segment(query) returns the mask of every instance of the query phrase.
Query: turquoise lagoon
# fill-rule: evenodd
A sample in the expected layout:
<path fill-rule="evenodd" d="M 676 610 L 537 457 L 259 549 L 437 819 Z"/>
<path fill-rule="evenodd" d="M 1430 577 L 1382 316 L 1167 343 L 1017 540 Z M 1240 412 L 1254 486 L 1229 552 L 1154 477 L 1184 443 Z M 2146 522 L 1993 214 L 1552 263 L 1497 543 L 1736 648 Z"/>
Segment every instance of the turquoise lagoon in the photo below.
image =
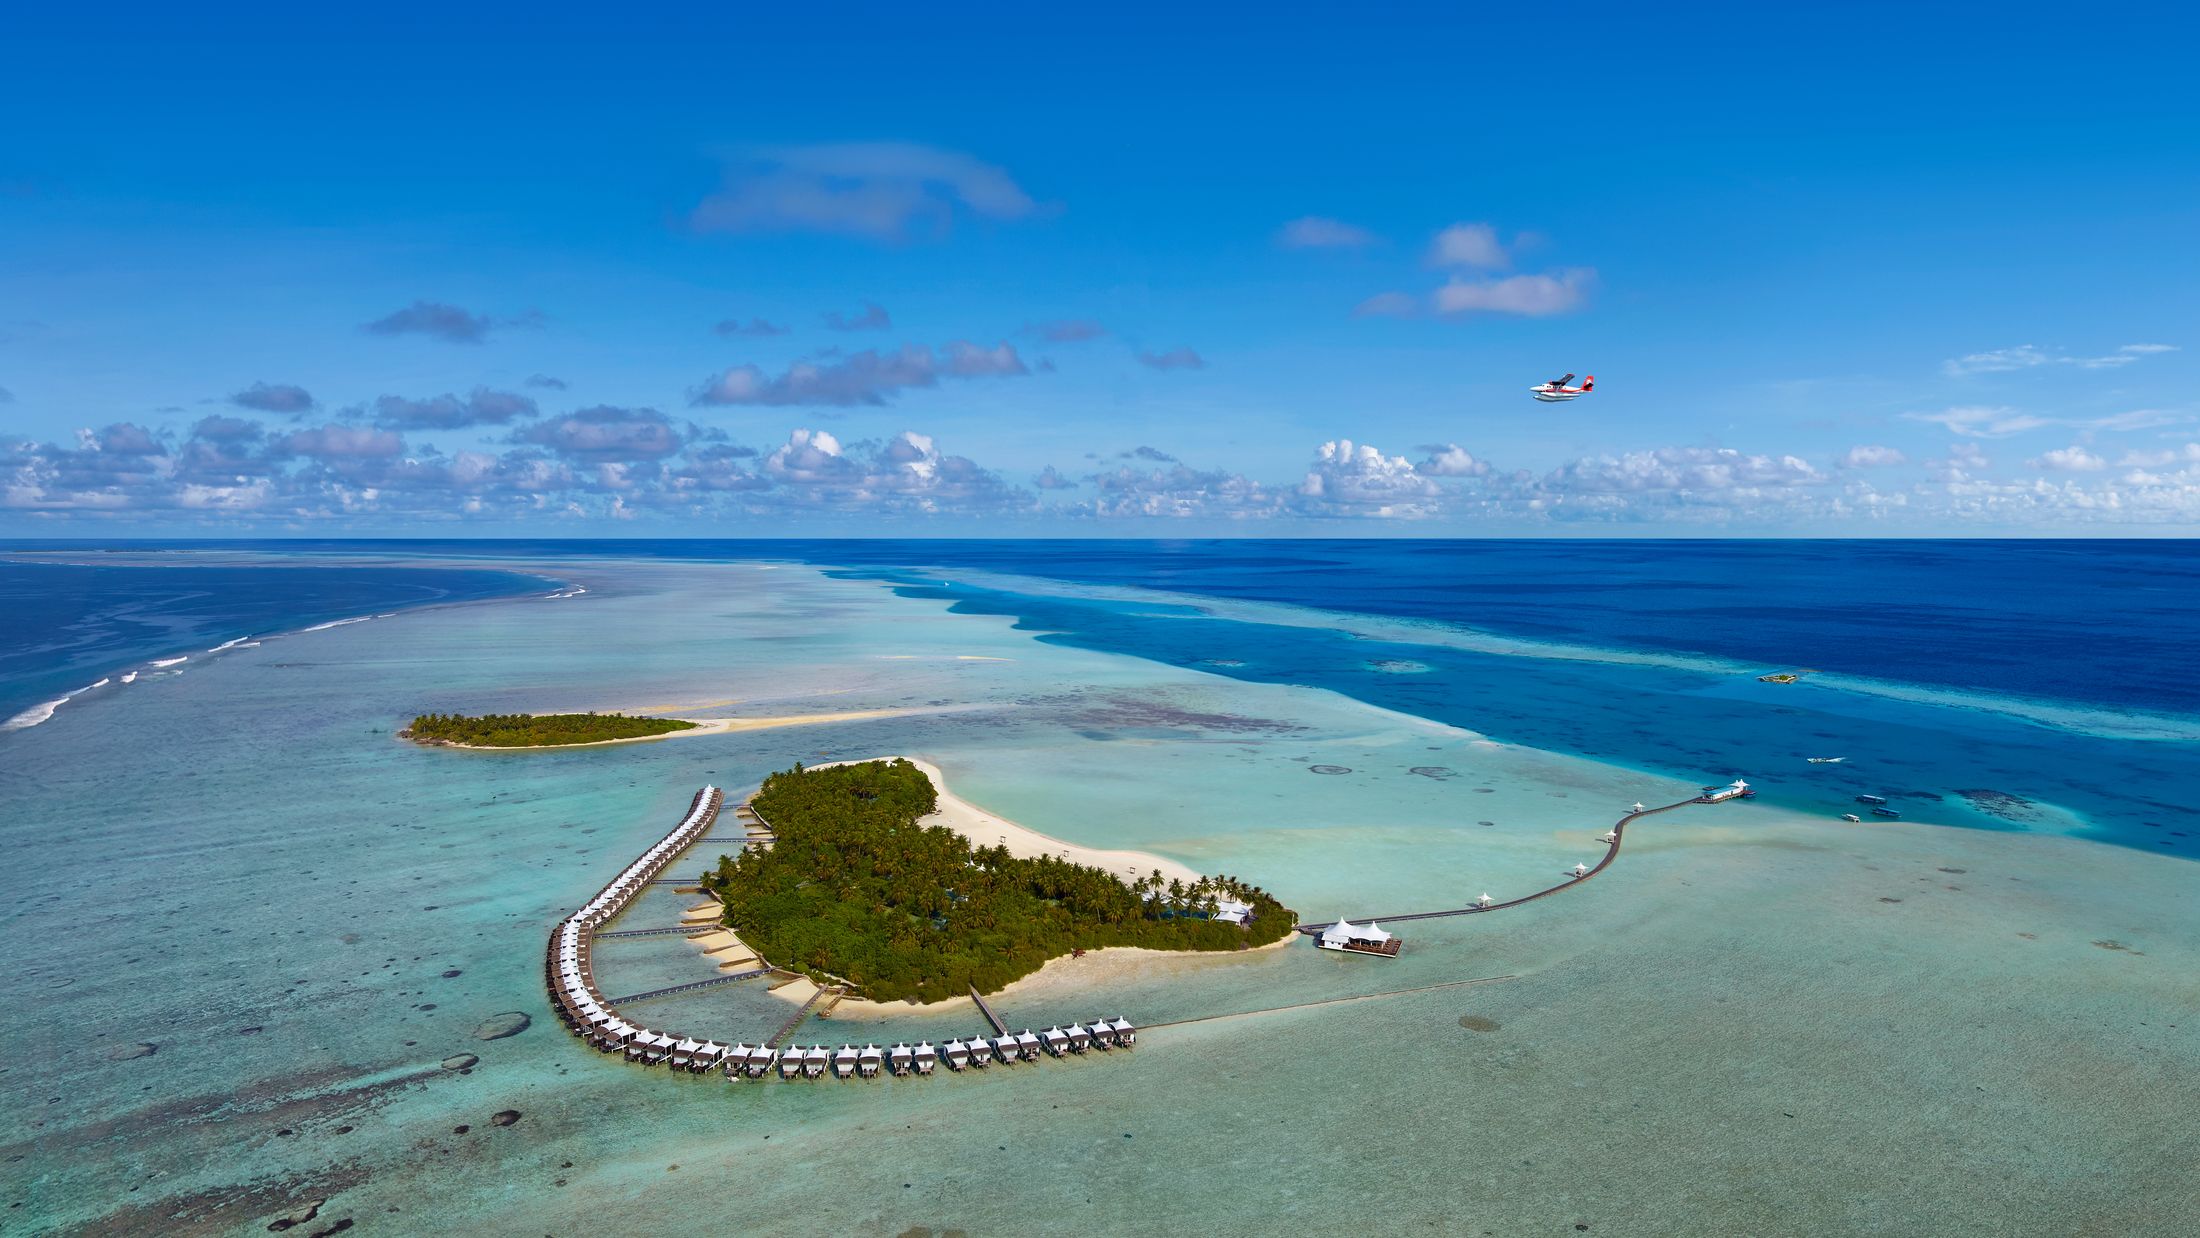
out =
<path fill-rule="evenodd" d="M 921 754 L 980 806 L 1079 843 L 1145 849 L 1261 882 L 1310 919 L 1433 909 L 1553 885 L 1632 801 L 1668 802 L 1741 772 L 1776 789 L 1808 768 L 1643 770 L 1524 747 L 1320 688 L 1242 678 L 1066 643 L 893 582 L 840 578 L 794 563 L 503 563 L 587 586 L 582 596 L 473 602 L 281 637 L 0 737 L 2 893 L 17 991 L 5 1008 L 8 1232 L 256 1233 L 306 1201 L 324 1201 L 303 1234 L 349 1218 L 361 1232 L 1256 1232 L 1689 1234 L 2191 1232 L 2200 1225 L 2189 1152 L 2200 1132 L 2200 914 L 2192 862 L 2084 839 L 2087 823 L 2049 813 L 2029 832 L 1981 830 L 1960 800 L 1909 808 L 1902 823 L 1851 825 L 1785 801 L 1689 808 L 1643 821 L 1614 869 L 1586 887 L 1498 916 L 1408 924 L 1399 960 L 1340 958 L 1297 946 L 1243 958 L 1164 960 L 1123 980 L 1019 985 L 999 1003 L 1019 1027 L 1118 1013 L 1153 1028 L 1133 1054 L 868 1085 L 741 1084 L 648 1072 L 595 1056 L 557 1027 L 540 986 L 547 928 L 668 827 L 705 782 L 739 792 L 792 761 Z M 703 716 L 930 707 L 920 715 L 565 752 L 468 753 L 412 748 L 389 733 L 415 712 L 629 708 Z M 726 1039 L 768 1034 L 790 1009 L 751 981 L 638 1006 L 655 1025 Z M 711 965 L 677 937 L 608 942 L 598 974 L 618 993 L 706 977 Z M 976 1026 L 963 1012 L 811 1024 L 803 1040 L 946 1037 Z M 627 927 L 671 925 L 691 899 L 660 888 L 627 915 Z M 518 1010 L 533 1026 L 505 1039 L 476 1039 L 482 1021 Z M 1542 654 L 1508 653 L 1532 677 Z"/>

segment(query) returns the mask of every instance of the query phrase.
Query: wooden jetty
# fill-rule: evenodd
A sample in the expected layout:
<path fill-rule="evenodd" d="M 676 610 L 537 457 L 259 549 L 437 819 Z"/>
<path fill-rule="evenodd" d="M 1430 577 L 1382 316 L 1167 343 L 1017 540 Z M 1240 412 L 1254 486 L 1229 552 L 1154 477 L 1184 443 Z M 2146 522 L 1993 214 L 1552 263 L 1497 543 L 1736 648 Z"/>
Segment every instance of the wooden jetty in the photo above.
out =
<path fill-rule="evenodd" d="M 1557 885 L 1514 899 L 1453 909 L 1353 918 L 1361 922 L 1407 922 L 1479 914 L 1517 907 L 1575 887 L 1603 872 L 1618 856 L 1626 828 L 1639 819 L 1692 805 L 1712 802 L 1700 795 L 1676 803 L 1633 811 L 1622 817 L 1607 835 L 1606 852 L 1593 867 L 1584 866 L 1577 872 L 1569 872 L 1567 880 Z M 1298 924 L 1294 930 L 1303 934 L 1318 936 L 1340 921 Z"/>

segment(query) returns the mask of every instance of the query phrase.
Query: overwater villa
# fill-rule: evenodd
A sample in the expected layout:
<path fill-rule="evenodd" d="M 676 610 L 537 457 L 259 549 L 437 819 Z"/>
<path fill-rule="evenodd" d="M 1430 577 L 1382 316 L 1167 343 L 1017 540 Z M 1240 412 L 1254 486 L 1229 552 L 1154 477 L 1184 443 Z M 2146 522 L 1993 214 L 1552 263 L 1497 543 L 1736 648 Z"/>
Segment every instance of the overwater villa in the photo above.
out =
<path fill-rule="evenodd" d="M 835 1053 L 833 1061 L 833 1072 L 836 1078 L 845 1079 L 852 1077 L 856 1073 L 859 1053 L 854 1046 L 844 1046 Z"/>
<path fill-rule="evenodd" d="M 1360 927 L 1342 920 L 1326 928 L 1315 940 L 1320 949 L 1395 957 L 1402 945 L 1401 941 L 1372 922 Z"/>
<path fill-rule="evenodd" d="M 1112 1037 L 1117 1045 L 1124 1048 L 1134 1047 L 1136 1040 L 1136 1028 L 1126 1019 L 1118 1015 L 1110 1024 Z"/>
<path fill-rule="evenodd" d="M 938 1058 L 937 1050 L 928 1042 L 921 1042 L 914 1050 L 913 1063 L 916 1073 L 921 1076 L 927 1076 L 933 1074 Z"/>
<path fill-rule="evenodd" d="M 790 1080 L 802 1076 L 804 1052 L 798 1048 L 791 1047 L 778 1054 L 779 1073 L 782 1079 Z"/>
<path fill-rule="evenodd" d="M 1111 1049 L 1114 1045 L 1114 1038 L 1111 1025 L 1104 1019 L 1097 1019 L 1086 1025 L 1090 1034 L 1092 1048 L 1104 1050 Z"/>
<path fill-rule="evenodd" d="M 914 1056 L 913 1049 L 905 1043 L 897 1043 L 888 1053 L 888 1069 L 896 1076 L 907 1075 L 911 1070 Z"/>
<path fill-rule="evenodd" d="M 1070 1050 L 1071 1041 L 1067 1033 L 1058 1026 L 1051 1026 L 1040 1035 L 1041 1042 L 1046 1052 L 1057 1057 L 1065 1056 Z"/>
<path fill-rule="evenodd" d="M 1697 801 L 1704 803 L 1716 803 L 1738 798 L 1752 798 L 1755 793 L 1745 781 L 1738 778 L 1725 786 L 1716 786 L 1704 787 Z"/>
<path fill-rule="evenodd" d="M 990 1064 L 994 1057 L 993 1044 L 983 1036 L 973 1036 L 965 1042 L 969 1055 L 969 1065 L 975 1068 L 982 1068 Z"/>
<path fill-rule="evenodd" d="M 869 1044 L 861 1052 L 859 1058 L 860 1072 L 865 1079 L 876 1078 L 881 1072 L 885 1059 L 884 1051 L 874 1044 Z"/>
<path fill-rule="evenodd" d="M 822 1045 L 815 1045 L 803 1052 L 802 1059 L 802 1071 L 805 1078 L 814 1079 L 823 1076 L 828 1068 L 830 1055 Z"/>
<path fill-rule="evenodd" d="M 960 1038 L 948 1041 L 942 1048 L 941 1053 L 942 1059 L 952 1072 L 960 1072 L 970 1064 L 970 1050 Z"/>

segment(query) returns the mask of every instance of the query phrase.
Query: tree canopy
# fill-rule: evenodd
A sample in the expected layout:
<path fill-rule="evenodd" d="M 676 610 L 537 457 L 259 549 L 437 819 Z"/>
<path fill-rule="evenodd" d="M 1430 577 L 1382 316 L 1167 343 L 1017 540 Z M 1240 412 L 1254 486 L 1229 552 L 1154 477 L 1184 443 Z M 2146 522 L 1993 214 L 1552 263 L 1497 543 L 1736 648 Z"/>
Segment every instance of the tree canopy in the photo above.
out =
<path fill-rule="evenodd" d="M 684 720 L 590 713 L 579 714 L 530 715 L 524 714 L 472 716 L 437 714 L 417 716 L 404 736 L 423 743 L 451 743 L 485 747 L 529 747 L 579 744 L 660 735 L 694 728 L 696 724 Z"/>
<path fill-rule="evenodd" d="M 935 788 L 922 770 L 900 759 L 777 773 L 767 778 L 751 805 L 774 830 L 775 845 L 723 858 L 704 884 L 726 905 L 725 922 L 772 964 L 823 980 L 846 980 L 876 1000 L 939 1001 L 975 988 L 991 992 L 1075 949 L 1114 946 L 1223 951 L 1270 943 L 1288 933 L 1296 917 L 1267 893 L 1229 877 L 1204 878 L 1191 886 L 1150 877 L 1134 888 L 1105 870 L 1046 857 L 1016 858 L 1002 846 L 976 847 L 955 831 L 921 822 L 936 806 Z M 1209 918 L 1222 896 L 1236 897 L 1254 907 L 1252 923 L 1243 927 Z"/>

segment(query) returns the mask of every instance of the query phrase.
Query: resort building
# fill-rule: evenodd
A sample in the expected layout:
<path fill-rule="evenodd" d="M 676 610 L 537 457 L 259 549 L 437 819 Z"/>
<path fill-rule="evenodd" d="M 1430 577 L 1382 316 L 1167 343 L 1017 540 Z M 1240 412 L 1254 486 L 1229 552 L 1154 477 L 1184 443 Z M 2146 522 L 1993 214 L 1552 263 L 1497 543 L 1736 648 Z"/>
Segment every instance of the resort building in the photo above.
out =
<path fill-rule="evenodd" d="M 1324 930 L 1316 940 L 1320 949 L 1395 957 L 1400 949 L 1400 941 L 1373 922 L 1360 927 L 1341 920 Z"/>

